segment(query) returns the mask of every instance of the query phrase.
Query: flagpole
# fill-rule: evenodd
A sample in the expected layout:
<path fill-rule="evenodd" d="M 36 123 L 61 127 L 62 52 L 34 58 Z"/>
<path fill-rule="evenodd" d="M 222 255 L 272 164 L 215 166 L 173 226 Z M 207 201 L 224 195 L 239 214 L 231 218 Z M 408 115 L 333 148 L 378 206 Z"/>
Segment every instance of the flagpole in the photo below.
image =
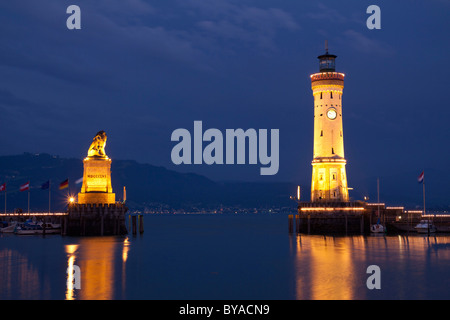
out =
<path fill-rule="evenodd" d="M 28 215 L 30 212 L 30 189 L 28 186 Z"/>
<path fill-rule="evenodd" d="M 49 215 L 51 211 L 50 207 L 51 201 L 51 181 L 49 178 Z"/>
<path fill-rule="evenodd" d="M 7 212 L 7 205 L 6 207 L 7 201 L 7 195 L 6 184 L 5 186 L 5 215 Z"/>
<path fill-rule="evenodd" d="M 425 179 L 423 175 L 423 213 L 424 217 L 426 213 L 425 200 Z M 429 225 L 429 220 L 427 220 L 428 234 L 428 236 L 430 232 Z"/>
<path fill-rule="evenodd" d="M 377 178 L 377 195 L 378 211 L 378 219 L 380 219 L 380 207 L 379 202 L 380 204 L 379 193 L 379 178 Z"/>
<path fill-rule="evenodd" d="M 423 212 L 424 216 L 426 212 L 425 205 L 425 179 L 423 176 Z"/>

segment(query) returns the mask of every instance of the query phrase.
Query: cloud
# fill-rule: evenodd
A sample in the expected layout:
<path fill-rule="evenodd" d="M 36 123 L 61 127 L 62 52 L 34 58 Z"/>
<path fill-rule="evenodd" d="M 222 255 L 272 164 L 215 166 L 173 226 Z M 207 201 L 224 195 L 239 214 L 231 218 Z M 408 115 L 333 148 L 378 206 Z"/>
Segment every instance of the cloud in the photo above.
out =
<path fill-rule="evenodd" d="M 179 64 L 185 67 L 203 70 L 211 70 L 212 60 L 237 47 L 244 47 L 264 53 L 261 49 L 276 50 L 275 40 L 280 31 L 296 31 L 300 27 L 290 13 L 278 8 L 261 8 L 237 2 L 221 0 L 212 1 L 196 0 L 171 0 L 167 3 L 149 3 L 142 0 L 116 0 L 80 1 L 82 30 L 69 31 L 65 26 L 67 3 L 42 0 L 37 8 L 32 0 L 23 0 L 18 3 L 10 2 L 0 4 L 5 19 L 0 22 L 0 28 L 7 31 L 2 34 L 2 46 L 0 50 L 0 65 L 22 69 L 81 85 L 98 85 L 107 88 L 115 85 L 114 74 L 128 74 L 138 63 L 142 66 L 150 66 L 155 63 Z"/>
<path fill-rule="evenodd" d="M 335 9 L 328 7 L 321 3 L 319 3 L 318 6 L 318 10 L 313 12 L 310 12 L 306 14 L 307 17 L 316 20 L 320 20 L 331 21 L 341 23 L 347 22 L 348 18 L 340 13 Z"/>
<path fill-rule="evenodd" d="M 213 1 L 191 0 L 185 0 L 182 5 L 194 11 L 194 15 L 200 20 L 196 24 L 201 30 L 206 32 L 206 36 L 213 37 L 218 37 L 227 40 L 234 40 L 257 45 L 263 48 L 275 49 L 274 40 L 278 31 L 283 30 L 294 31 L 300 28 L 294 18 L 288 13 L 281 9 L 275 8 L 261 8 L 249 6 L 240 3 L 235 4 L 230 1 Z"/>
<path fill-rule="evenodd" d="M 349 29 L 343 32 L 343 36 L 346 42 L 356 50 L 365 53 L 373 53 L 386 55 L 394 53 L 394 49 L 389 45 L 380 41 L 370 38 L 357 31 Z"/>

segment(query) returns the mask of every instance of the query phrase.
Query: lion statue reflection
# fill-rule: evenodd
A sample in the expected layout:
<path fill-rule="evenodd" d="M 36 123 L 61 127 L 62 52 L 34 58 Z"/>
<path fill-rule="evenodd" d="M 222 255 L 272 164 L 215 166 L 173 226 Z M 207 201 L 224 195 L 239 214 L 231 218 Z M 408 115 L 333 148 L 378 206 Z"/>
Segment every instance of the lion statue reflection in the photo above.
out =
<path fill-rule="evenodd" d="M 101 130 L 103 131 L 99 131 L 93 139 L 93 141 L 89 148 L 88 153 L 88 157 L 106 157 L 105 150 L 105 149 L 107 138 L 105 131 Z"/>

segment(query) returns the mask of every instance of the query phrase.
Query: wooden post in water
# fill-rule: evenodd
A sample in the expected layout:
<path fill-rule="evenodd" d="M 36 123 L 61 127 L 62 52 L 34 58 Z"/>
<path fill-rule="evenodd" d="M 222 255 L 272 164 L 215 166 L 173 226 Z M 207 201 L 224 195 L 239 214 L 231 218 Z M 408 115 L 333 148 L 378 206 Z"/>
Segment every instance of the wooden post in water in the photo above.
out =
<path fill-rule="evenodd" d="M 300 215 L 298 214 L 295 215 L 296 229 L 296 233 L 300 233 Z"/>
<path fill-rule="evenodd" d="M 116 235 L 117 235 L 117 216 L 115 213 L 112 218 L 113 218 L 113 234 Z"/>
<path fill-rule="evenodd" d="M 82 235 L 85 236 L 86 234 L 86 220 L 84 217 L 82 220 L 83 227 L 82 225 Z"/>
<path fill-rule="evenodd" d="M 345 233 L 347 236 L 348 230 L 348 225 L 347 212 L 345 212 L 344 216 L 345 214 Z"/>
<path fill-rule="evenodd" d="M 310 214 L 308 214 L 308 234 L 310 234 Z"/>
<path fill-rule="evenodd" d="M 360 233 L 363 234 L 364 232 L 364 214 L 361 214 L 360 221 Z"/>
<path fill-rule="evenodd" d="M 136 215 L 134 215 L 130 218 L 132 218 L 132 232 L 134 236 L 136 233 Z"/>
<path fill-rule="evenodd" d="M 140 216 L 139 214 L 139 232 L 141 235 L 144 231 L 143 217 L 142 213 Z"/>
<path fill-rule="evenodd" d="M 293 233 L 293 215 L 289 215 L 288 218 L 289 224 L 288 222 L 289 228 L 289 233 Z"/>
<path fill-rule="evenodd" d="M 64 228 L 62 230 L 64 236 L 65 234 L 66 236 L 67 232 L 68 216 L 65 216 L 64 219 Z"/>
<path fill-rule="evenodd" d="M 101 217 L 101 224 L 100 235 L 103 236 L 104 234 L 104 214 L 102 214 Z"/>

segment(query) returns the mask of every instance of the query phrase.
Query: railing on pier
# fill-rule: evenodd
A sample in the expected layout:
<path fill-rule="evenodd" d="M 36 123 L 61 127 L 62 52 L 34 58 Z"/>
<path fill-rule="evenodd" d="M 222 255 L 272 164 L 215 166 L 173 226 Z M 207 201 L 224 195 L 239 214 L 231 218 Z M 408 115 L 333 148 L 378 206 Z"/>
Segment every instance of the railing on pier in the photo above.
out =
<path fill-rule="evenodd" d="M 64 216 L 68 214 L 67 212 L 59 212 L 49 213 L 35 212 L 33 213 L 0 213 L 0 218 L 3 217 L 24 217 L 43 216 Z"/>

